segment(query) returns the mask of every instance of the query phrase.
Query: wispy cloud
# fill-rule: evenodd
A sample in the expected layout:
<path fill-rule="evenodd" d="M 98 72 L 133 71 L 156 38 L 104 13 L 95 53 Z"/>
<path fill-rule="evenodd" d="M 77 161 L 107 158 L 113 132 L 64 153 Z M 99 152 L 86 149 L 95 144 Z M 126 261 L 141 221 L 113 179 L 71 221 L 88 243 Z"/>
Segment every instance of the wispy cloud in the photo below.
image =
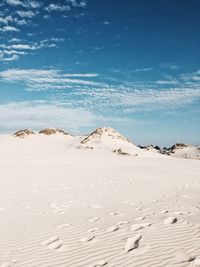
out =
<path fill-rule="evenodd" d="M 61 12 L 68 11 L 71 9 L 70 6 L 57 4 L 49 4 L 48 6 L 44 8 L 45 10 L 49 12 L 58 11 L 58 12 L 61 11 Z"/>
<path fill-rule="evenodd" d="M 5 24 L 7 25 L 8 23 L 13 22 L 13 18 L 10 14 L 9 16 L 1 17 L 0 18 L 0 23 Z"/>
<path fill-rule="evenodd" d="M 19 58 L 19 56 L 28 55 L 26 54 L 32 53 L 38 50 L 40 50 L 46 48 L 57 48 L 57 44 L 64 41 L 66 39 L 60 38 L 52 38 L 41 40 L 40 42 L 36 42 L 22 43 L 22 40 L 15 38 L 13 38 L 9 40 L 9 44 L 1 44 L 0 47 L 0 52 L 1 56 L 0 60 L 2 61 L 6 61 L 8 60 L 4 60 L 4 56 L 3 55 L 13 54 L 18 55 L 17 57 L 13 57 L 13 60 L 15 60 Z"/>
<path fill-rule="evenodd" d="M 65 104 L 72 108 L 84 107 L 89 110 L 94 110 L 103 113 L 113 110 L 117 113 L 130 113 L 143 110 L 143 111 L 147 111 L 171 109 L 176 109 L 190 104 L 200 98 L 200 84 L 188 84 L 184 82 L 176 81 L 175 82 L 162 80 L 158 81 L 157 84 L 154 82 L 146 84 L 143 82 L 111 85 L 103 81 L 101 76 L 101 83 L 99 80 L 98 74 L 92 73 L 82 73 L 78 74 L 64 73 L 58 70 L 39 70 L 29 69 L 25 70 L 19 69 L 8 69 L 10 70 L 0 72 L 0 78 L 5 82 L 10 82 L 14 83 L 23 82 L 28 90 L 36 91 L 41 90 L 53 90 L 55 99 L 68 104 Z M 71 89 L 66 91 L 65 89 Z"/>
<path fill-rule="evenodd" d="M 19 55 L 17 53 L 11 54 L 1 53 L 0 51 L 0 61 L 8 62 L 11 61 L 15 61 L 19 59 Z"/>
<path fill-rule="evenodd" d="M 87 106 L 94 110 L 98 110 L 101 112 L 107 112 L 111 110 L 115 110 L 116 114 L 123 112 L 130 113 L 140 111 L 150 111 L 170 109 L 177 109 L 186 105 L 190 104 L 194 101 L 200 99 L 200 88 L 191 88 L 187 87 L 173 88 L 158 90 L 157 88 L 153 89 L 148 88 L 144 89 L 138 87 L 138 89 L 123 86 L 113 87 L 114 86 L 102 89 L 98 88 L 88 89 L 90 88 L 80 88 L 69 93 L 62 94 L 62 99 L 67 102 L 70 101 L 70 104 L 76 106 Z"/>
<path fill-rule="evenodd" d="M 27 85 L 27 89 L 32 90 L 44 90 L 51 89 L 56 88 L 54 89 L 63 88 L 61 89 L 68 88 L 72 88 L 74 84 L 75 85 L 101 86 L 101 84 L 95 81 L 87 80 L 82 78 L 94 78 L 98 76 L 97 74 L 93 73 L 86 73 L 76 74 L 62 73 L 61 71 L 57 70 L 41 70 L 29 69 L 25 70 L 17 69 L 11 69 L 6 71 L 0 72 L 0 77 L 4 80 L 10 82 L 23 82 Z"/>
<path fill-rule="evenodd" d="M 17 28 L 12 26 L 5 26 L 2 28 L 0 28 L 0 31 L 5 32 L 17 32 L 21 31 Z"/>
<path fill-rule="evenodd" d="M 77 1 L 79 0 L 67 0 L 63 3 L 62 1 L 62 4 L 56 3 L 57 4 L 51 3 L 47 6 L 44 7 L 44 11 L 45 10 L 50 13 L 53 12 L 64 12 L 69 11 L 73 8 L 85 8 L 87 5 L 87 1 L 85 0 Z"/>
<path fill-rule="evenodd" d="M 179 65 L 175 63 L 164 63 L 160 64 L 160 67 L 172 70 L 178 70 L 179 69 Z"/>
<path fill-rule="evenodd" d="M 19 0 L 6 0 L 6 3 L 13 6 L 18 6 L 19 5 L 24 6 L 23 2 Z"/>
<path fill-rule="evenodd" d="M 178 84 L 178 81 L 174 79 L 170 79 L 172 80 L 159 80 L 155 82 L 156 84 L 163 85 L 174 85 Z"/>
<path fill-rule="evenodd" d="M 182 78 L 185 82 L 189 82 L 191 81 L 196 82 L 200 82 L 200 69 L 196 71 L 191 73 L 187 73 L 181 74 L 180 78 L 181 76 L 181 80 Z"/>
<path fill-rule="evenodd" d="M 85 8 L 87 5 L 87 0 L 66 0 L 66 2 L 70 4 L 74 7 L 78 7 Z"/>
<path fill-rule="evenodd" d="M 12 6 L 21 6 L 27 8 L 39 8 L 41 6 L 41 2 L 39 1 L 29 0 L 23 1 L 25 0 L 21 1 L 23 0 L 5 0 L 6 3 Z"/>
<path fill-rule="evenodd" d="M 17 11 L 16 13 L 22 18 L 32 18 L 38 14 L 37 12 L 34 12 L 30 10 L 28 11 Z"/>
<path fill-rule="evenodd" d="M 138 68 L 133 71 L 135 72 L 145 72 L 152 71 L 152 68 Z"/>

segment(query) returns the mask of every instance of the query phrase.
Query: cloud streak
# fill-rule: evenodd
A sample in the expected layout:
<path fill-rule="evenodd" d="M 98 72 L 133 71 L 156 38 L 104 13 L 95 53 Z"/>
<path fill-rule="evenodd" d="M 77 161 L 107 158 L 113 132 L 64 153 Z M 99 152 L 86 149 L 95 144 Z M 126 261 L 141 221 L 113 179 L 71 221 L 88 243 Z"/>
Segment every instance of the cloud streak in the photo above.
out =
<path fill-rule="evenodd" d="M 27 86 L 29 90 L 39 90 L 37 91 L 51 89 L 56 88 L 54 89 L 63 88 L 61 89 L 68 88 L 72 88 L 74 84 L 75 85 L 97 86 L 101 86 L 101 84 L 95 81 L 91 81 L 82 78 L 96 78 L 98 75 L 94 73 L 84 73 L 78 74 L 62 73 L 61 71 L 57 70 L 41 70 L 29 69 L 25 70 L 17 69 L 11 69 L 6 71 L 0 72 L 0 76 L 4 81 L 13 82 L 23 82 L 28 85 Z"/>
<path fill-rule="evenodd" d="M 53 38 L 45 39 L 39 42 L 23 43 L 21 43 L 21 40 L 16 38 L 12 38 L 11 40 L 10 38 L 10 43 L 6 45 L 5 44 L 1 44 L 0 47 L 0 53 L 1 57 L 0 60 L 3 61 L 7 61 L 4 59 L 6 59 L 5 55 L 12 54 L 18 55 L 17 59 L 20 57 L 18 56 L 26 55 L 42 49 L 47 48 L 57 48 L 57 44 L 64 41 L 66 39 L 60 38 Z M 15 60 L 14 56 L 13 59 L 14 60 Z"/>
<path fill-rule="evenodd" d="M 2 28 L 0 28 L 0 31 L 5 32 L 17 32 L 21 31 L 17 28 L 12 26 L 5 26 Z"/>
<path fill-rule="evenodd" d="M 83 107 L 89 110 L 95 110 L 101 113 L 109 112 L 113 110 L 117 113 L 131 113 L 141 111 L 150 111 L 170 109 L 176 109 L 190 104 L 200 99 L 200 83 L 192 83 L 176 80 L 176 82 L 161 80 L 156 83 L 147 84 L 143 83 L 133 83 L 111 85 L 103 81 L 103 77 L 95 73 L 65 73 L 58 70 L 10 69 L 9 70 L 0 72 L 0 77 L 4 82 L 15 83 L 19 83 L 23 82 L 29 91 L 34 91 L 49 90 L 53 91 L 54 98 L 60 102 L 67 103 L 68 107 L 76 108 Z M 198 71 L 195 75 L 199 73 Z"/>
<path fill-rule="evenodd" d="M 71 10 L 70 6 L 55 4 L 49 4 L 46 8 L 45 6 L 45 10 L 50 13 L 54 11 L 59 12 L 69 11 Z"/>

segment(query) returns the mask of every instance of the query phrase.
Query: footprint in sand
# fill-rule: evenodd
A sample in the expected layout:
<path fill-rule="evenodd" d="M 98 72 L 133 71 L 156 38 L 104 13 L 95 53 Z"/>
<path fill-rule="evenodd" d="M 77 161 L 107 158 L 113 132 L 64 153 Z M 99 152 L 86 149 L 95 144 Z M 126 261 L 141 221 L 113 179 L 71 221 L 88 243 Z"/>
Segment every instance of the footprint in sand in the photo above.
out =
<path fill-rule="evenodd" d="M 109 215 L 111 216 L 115 216 L 119 214 L 119 212 L 115 211 L 114 212 L 110 212 Z"/>
<path fill-rule="evenodd" d="M 125 204 L 130 204 L 132 202 L 128 200 L 126 200 L 122 202 Z"/>
<path fill-rule="evenodd" d="M 100 230 L 100 228 L 99 227 L 95 227 L 90 229 L 86 232 L 88 233 L 92 233 Z"/>
<path fill-rule="evenodd" d="M 89 208 L 94 209 L 101 209 L 102 207 L 100 205 L 96 204 L 93 204 L 89 205 Z"/>
<path fill-rule="evenodd" d="M 175 215 L 185 215 L 190 213 L 191 212 L 181 211 L 177 211 L 176 213 L 176 211 L 172 213 Z"/>
<path fill-rule="evenodd" d="M 164 224 L 168 225 L 169 224 L 173 224 L 177 222 L 177 218 L 175 217 L 169 217 L 164 220 Z"/>
<path fill-rule="evenodd" d="M 117 225 L 119 226 L 130 223 L 127 221 L 120 221 L 116 223 L 118 224 Z"/>
<path fill-rule="evenodd" d="M 87 221 L 91 222 L 95 222 L 101 219 L 98 217 L 94 217 L 92 218 L 91 218 Z"/>
<path fill-rule="evenodd" d="M 67 223 L 66 224 L 62 224 L 57 226 L 56 228 L 59 230 L 62 229 L 67 228 L 72 224 Z"/>
<path fill-rule="evenodd" d="M 131 225 L 131 231 L 137 231 L 141 229 L 146 228 L 152 225 L 151 223 L 141 223 L 139 224 L 135 224 Z"/>
<path fill-rule="evenodd" d="M 133 220 L 137 221 L 141 221 L 146 219 L 146 217 L 144 216 L 140 217 L 138 217 Z"/>
<path fill-rule="evenodd" d="M 145 216 L 151 216 L 156 214 L 153 212 L 148 212 L 143 214 Z"/>
<path fill-rule="evenodd" d="M 93 267 L 102 267 L 108 264 L 108 262 L 104 260 L 101 260 L 96 263 L 90 266 Z"/>
<path fill-rule="evenodd" d="M 111 226 L 107 229 L 107 233 L 114 232 L 118 230 L 120 228 L 117 226 Z"/>
<path fill-rule="evenodd" d="M 53 202 L 53 203 L 50 204 L 50 208 L 52 209 L 54 213 L 61 214 L 65 213 L 64 212 L 64 208 L 63 207 L 58 205 L 58 204 Z"/>
<path fill-rule="evenodd" d="M 125 245 L 125 252 L 127 253 L 132 250 L 137 248 L 139 245 L 139 243 L 140 239 L 141 241 L 142 235 L 138 234 L 135 236 L 127 239 L 127 241 Z"/>
<path fill-rule="evenodd" d="M 200 266 L 200 257 L 198 257 L 200 256 L 196 257 L 193 263 L 193 266 L 198 267 Z"/>
<path fill-rule="evenodd" d="M 135 210 L 137 211 L 141 211 L 142 209 L 142 207 L 136 207 Z"/>
<path fill-rule="evenodd" d="M 155 203 L 159 202 L 159 199 L 153 199 L 152 202 Z"/>
<path fill-rule="evenodd" d="M 162 214 L 165 214 L 169 212 L 168 210 L 163 210 L 158 213 Z"/>
<path fill-rule="evenodd" d="M 42 242 L 41 243 L 42 246 L 45 246 L 51 250 L 58 250 L 62 248 L 63 250 L 63 245 L 61 240 L 59 239 L 61 238 L 54 236 L 56 237 L 52 237 L 47 240 L 46 240 Z"/>
<path fill-rule="evenodd" d="M 195 258 L 195 257 L 191 255 L 187 252 L 184 250 L 180 250 L 176 251 L 175 255 L 175 259 L 176 263 L 185 263 L 193 261 Z"/>
<path fill-rule="evenodd" d="M 82 243 L 86 243 L 91 241 L 96 237 L 94 235 L 90 235 L 88 236 L 80 239 L 81 244 Z"/>

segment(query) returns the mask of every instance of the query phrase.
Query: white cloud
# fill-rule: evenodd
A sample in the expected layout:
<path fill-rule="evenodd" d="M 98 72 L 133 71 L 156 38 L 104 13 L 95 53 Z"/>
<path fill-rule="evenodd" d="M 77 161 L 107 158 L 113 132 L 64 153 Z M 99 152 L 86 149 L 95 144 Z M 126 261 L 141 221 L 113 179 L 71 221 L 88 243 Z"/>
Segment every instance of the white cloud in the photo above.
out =
<path fill-rule="evenodd" d="M 26 50 L 36 50 L 40 48 L 41 47 L 36 44 L 32 45 L 26 44 L 14 44 L 6 47 L 7 49 L 11 49 Z"/>
<path fill-rule="evenodd" d="M 27 8 L 38 8 L 42 5 L 41 4 L 39 1 L 29 0 L 24 1 L 26 0 L 21 1 L 23 0 L 5 0 L 6 3 L 12 6 L 21 6 Z"/>
<path fill-rule="evenodd" d="M 0 61 L 8 62 L 11 61 L 15 61 L 19 59 L 19 56 L 16 54 L 12 54 L 7 56 L 6 53 L 1 53 L 0 51 Z"/>
<path fill-rule="evenodd" d="M 156 84 L 163 85 L 174 85 L 178 83 L 178 81 L 173 79 L 171 80 L 159 80 L 155 82 Z"/>
<path fill-rule="evenodd" d="M 39 70 L 29 69 L 25 70 L 21 69 L 8 69 L 8 70 L 0 72 L 0 77 L 8 81 L 14 82 L 17 81 L 22 81 L 20 80 L 28 81 L 29 79 L 33 80 L 39 77 L 51 77 L 56 75 L 57 71 L 55 70 Z"/>
<path fill-rule="evenodd" d="M 25 18 L 32 18 L 38 13 L 35 12 L 34 14 L 34 12 L 30 10 L 28 11 L 18 11 L 16 12 L 20 17 Z"/>
<path fill-rule="evenodd" d="M 48 6 L 44 8 L 45 10 L 49 12 L 58 11 L 64 12 L 65 11 L 69 11 L 71 9 L 70 6 L 55 4 L 49 4 Z"/>
<path fill-rule="evenodd" d="M 190 73 L 185 73 L 180 75 L 181 79 L 185 81 L 186 82 L 191 82 L 189 81 L 198 82 L 200 81 L 200 70 L 197 70 L 197 71 Z"/>
<path fill-rule="evenodd" d="M 23 55 L 27 54 L 27 53 L 23 51 L 9 50 L 2 50 L 4 51 L 0 51 L 0 53 L 7 55 L 18 54 L 19 55 Z"/>
<path fill-rule="evenodd" d="M 77 74 L 63 73 L 57 70 L 41 70 L 29 69 L 25 70 L 21 69 L 9 69 L 9 70 L 1 72 L 0 73 L 0 78 L 2 78 L 7 81 L 12 82 L 24 82 L 26 83 L 29 90 L 44 90 L 51 89 L 56 88 L 54 89 L 62 88 L 62 89 L 66 88 L 70 88 L 74 86 L 79 86 L 83 85 L 90 86 L 101 86 L 101 84 L 95 81 L 87 80 L 83 79 L 86 78 L 94 78 L 98 76 L 97 74 L 93 73 L 85 73 Z"/>
<path fill-rule="evenodd" d="M 10 5 L 15 6 L 19 5 L 24 6 L 23 2 L 19 0 L 6 0 L 6 3 Z"/>
<path fill-rule="evenodd" d="M 8 24 L 10 23 L 15 24 L 20 26 L 25 25 L 30 23 L 30 21 L 29 21 L 25 19 L 24 19 L 26 17 L 27 18 L 31 18 L 37 14 L 37 12 L 34 13 L 31 11 L 17 11 L 17 13 L 20 17 L 24 17 L 24 18 L 22 19 L 19 19 L 12 14 L 13 15 L 4 16 L 0 17 L 0 23 L 6 25 L 7 25 L 8 29 L 10 28 L 8 27 L 12 27 L 12 28 L 15 26 L 9 26 Z M 18 29 L 16 30 L 11 30 L 14 31 L 19 31 Z M 6 29 L 5 26 L 4 28 Z M 31 14 L 33 13 L 33 15 Z M 4 31 L 6 31 L 5 29 Z"/>
<path fill-rule="evenodd" d="M 85 8 L 87 6 L 87 2 L 85 1 L 80 1 L 79 6 L 80 7 Z"/>
<path fill-rule="evenodd" d="M 159 65 L 163 68 L 174 70 L 178 70 L 179 69 L 179 65 L 174 63 L 164 63 Z"/>
<path fill-rule="evenodd" d="M 3 17 L 0 17 L 0 23 L 8 25 L 7 24 L 14 21 L 13 20 L 13 19 L 11 15 Z"/>
<path fill-rule="evenodd" d="M 145 72 L 152 71 L 152 68 L 137 68 L 139 69 L 135 69 L 134 72 Z"/>
<path fill-rule="evenodd" d="M 78 7 L 85 8 L 87 5 L 87 1 L 85 0 L 77 1 L 79 0 L 66 0 L 66 2 L 70 4 L 74 7 Z"/>
<path fill-rule="evenodd" d="M 19 20 L 15 18 L 15 23 L 20 26 L 26 25 L 31 23 L 29 22 L 31 21 L 29 21 L 25 19 L 23 19 Z"/>
<path fill-rule="evenodd" d="M 52 38 L 40 41 L 41 42 L 36 43 L 32 43 L 28 44 L 24 43 L 20 43 L 21 41 L 21 40 L 16 38 L 12 38 L 10 41 L 12 44 L 9 45 L 3 44 L 0 45 L 0 53 L 10 54 L 25 55 L 29 53 L 32 53 L 37 50 L 47 48 L 53 48 L 58 46 L 54 43 L 58 43 L 64 40 L 61 38 Z M 53 39 L 55 39 L 53 44 Z M 15 52 L 15 53 L 13 52 L 14 50 Z M 3 56 L 2 59 L 3 61 Z M 14 60 L 14 57 L 13 58 Z"/>
<path fill-rule="evenodd" d="M 20 30 L 15 27 L 11 26 L 5 26 L 2 28 L 0 28 L 0 31 L 7 32 L 19 32 Z"/>
<path fill-rule="evenodd" d="M 87 73 L 83 74 L 63 74 L 63 77 L 89 77 L 89 78 L 93 77 L 93 78 L 98 76 L 98 74 L 94 73 Z"/>
<path fill-rule="evenodd" d="M 17 43 L 22 42 L 22 40 L 18 38 L 13 38 L 8 41 L 11 43 Z"/>
<path fill-rule="evenodd" d="M 30 8 L 35 8 L 33 9 L 40 8 L 42 4 L 42 3 L 37 1 L 31 0 L 28 1 Z"/>

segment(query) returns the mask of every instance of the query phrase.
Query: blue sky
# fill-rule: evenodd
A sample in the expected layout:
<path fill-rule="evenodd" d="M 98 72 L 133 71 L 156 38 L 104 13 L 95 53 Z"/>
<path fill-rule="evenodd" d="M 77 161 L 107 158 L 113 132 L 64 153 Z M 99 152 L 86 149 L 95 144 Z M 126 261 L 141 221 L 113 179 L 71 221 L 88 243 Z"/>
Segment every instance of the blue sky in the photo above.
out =
<path fill-rule="evenodd" d="M 104 126 L 110 126 L 119 130 L 138 144 L 149 144 L 170 145 L 177 141 L 199 145 L 200 117 L 200 1 L 196 0 L 108 0 L 2 0 L 0 4 L 0 132 L 5 133 L 28 127 L 37 130 L 43 127 L 58 127 L 77 134 L 90 132 L 97 127 Z"/>

